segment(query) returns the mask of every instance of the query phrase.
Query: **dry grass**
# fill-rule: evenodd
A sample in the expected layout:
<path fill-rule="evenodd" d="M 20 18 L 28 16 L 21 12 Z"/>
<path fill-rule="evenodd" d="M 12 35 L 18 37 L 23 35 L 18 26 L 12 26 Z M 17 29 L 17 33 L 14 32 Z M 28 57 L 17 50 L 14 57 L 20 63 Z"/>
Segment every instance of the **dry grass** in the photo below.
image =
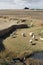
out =
<path fill-rule="evenodd" d="M 25 61 L 26 65 L 43 65 L 43 61 L 41 60 L 36 60 L 32 59 L 28 59 Z"/>
<path fill-rule="evenodd" d="M 0 53 L 0 58 L 7 58 L 8 60 L 11 60 L 12 58 L 14 58 L 14 57 L 20 57 L 20 58 L 23 58 L 24 56 L 32 54 L 33 52 L 37 52 L 38 51 L 39 52 L 39 51 L 43 51 L 43 41 L 42 41 L 39 39 L 39 32 L 40 32 L 40 30 L 42 30 L 43 29 L 43 26 L 42 23 L 40 23 L 42 20 L 41 20 L 42 19 L 41 16 L 38 15 L 41 15 L 43 12 L 41 12 L 41 14 L 39 14 L 39 12 L 36 13 L 37 12 L 29 11 L 29 12 L 28 11 L 25 11 L 25 13 L 24 13 L 24 11 L 20 11 L 20 13 L 17 12 L 17 11 L 15 11 L 16 12 L 16 15 L 13 15 L 13 13 L 15 14 L 13 10 L 12 16 L 11 15 L 8 15 L 8 17 L 7 17 L 6 16 L 3 18 L 3 16 L 0 16 L 0 23 L 2 24 L 3 22 L 8 22 L 8 23 L 11 23 L 15 21 L 16 22 L 16 19 L 18 21 L 25 19 L 26 21 L 25 22 L 27 25 L 30 25 L 31 24 L 31 21 L 33 23 L 33 27 L 30 27 L 30 28 L 25 28 L 25 29 L 18 29 L 16 30 L 16 34 L 17 34 L 16 38 L 14 38 L 11 35 L 5 39 L 3 40 L 3 43 L 6 49 L 6 50 Z M 30 32 L 34 32 L 38 39 L 38 41 L 36 41 L 34 40 L 33 42 L 35 42 L 36 43 L 36 45 L 32 45 L 29 43 L 29 40 L 32 38 L 30 36 L 29 34 Z M 25 33 L 26 37 L 24 37 L 21 35 L 21 33 Z M 7 14 L 11 14 L 11 12 Z M 7 10 L 6 12 L 8 12 Z M 27 12 L 27 14 L 25 14 Z M 37 20 L 37 18 L 39 19 Z M 35 60 L 34 62 L 36 62 Z M 28 13 L 29 13 L 29 16 Z M 36 14 L 36 15 L 33 15 Z M 17 13 L 19 13 L 17 14 Z M 19 16 L 18 15 L 19 14 Z M 30 15 L 30 14 L 32 14 Z M 17 16 L 17 18 L 16 17 Z M 2 11 L 1 11 L 2 12 Z M 29 12 L 30 12 L 30 13 Z M 6 13 L 5 13 L 6 14 Z M 21 13 L 22 13 L 22 14 Z M 24 13 L 24 14 L 23 13 Z M 38 14 L 37 14 L 38 13 Z M 23 15 L 22 15 L 23 14 Z M 28 16 L 27 15 L 28 15 Z M 40 20 L 39 20 L 40 19 Z M 6 24 L 7 25 L 7 24 Z M 31 61 L 32 62 L 32 61 Z M 28 65 L 28 64 L 27 65 Z"/>
<path fill-rule="evenodd" d="M 17 34 L 16 38 L 13 38 L 12 36 L 10 36 L 7 38 L 3 42 L 6 48 L 9 49 L 9 51 L 13 52 L 17 54 L 17 56 L 20 56 L 21 53 L 21 57 L 26 52 L 28 51 L 30 54 L 31 52 L 35 52 L 36 51 L 37 52 L 37 51 L 43 51 L 43 42 L 41 40 L 39 40 L 39 35 L 38 34 L 39 34 L 39 31 L 42 30 L 43 28 L 42 26 L 39 26 L 38 24 L 36 25 L 36 23 L 38 23 L 37 20 L 32 20 L 34 26 L 30 28 L 26 28 L 26 29 L 19 29 L 16 31 L 16 34 Z M 36 35 L 38 39 L 38 41 L 32 41 L 36 43 L 36 45 L 32 45 L 29 43 L 29 41 L 31 38 L 29 35 L 30 32 L 34 32 Z M 30 22 L 31 20 L 28 19 L 25 23 L 29 25 L 32 23 Z M 24 37 L 21 35 L 21 33 L 25 33 L 26 37 Z M 36 21 L 36 22 L 35 22 Z M 34 23 L 35 23 L 35 24 Z M 22 53 L 23 53 L 23 54 Z"/>

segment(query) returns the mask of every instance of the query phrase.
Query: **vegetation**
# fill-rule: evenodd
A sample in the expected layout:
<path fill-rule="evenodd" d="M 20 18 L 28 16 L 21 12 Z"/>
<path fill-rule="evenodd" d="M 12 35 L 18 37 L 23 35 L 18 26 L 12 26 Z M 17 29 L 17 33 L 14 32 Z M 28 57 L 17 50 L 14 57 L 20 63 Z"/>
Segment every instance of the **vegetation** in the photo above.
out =
<path fill-rule="evenodd" d="M 1 52 L 0 52 L 0 59 L 6 60 L 5 62 L 3 61 L 4 63 L 2 63 L 2 65 L 9 65 L 9 63 L 11 63 L 12 60 L 13 60 L 13 58 L 19 58 L 21 59 L 27 56 L 29 56 L 35 52 L 40 52 L 40 51 L 43 51 L 43 41 L 40 40 L 40 36 L 42 36 L 43 37 L 43 32 L 41 32 L 43 30 L 43 25 L 41 26 L 40 21 L 43 21 L 41 20 L 42 19 L 41 16 L 39 16 L 39 14 L 36 14 L 36 12 L 35 12 L 36 15 L 33 15 L 34 13 L 32 12 L 31 16 L 29 15 L 27 17 L 28 11 L 27 12 L 26 16 L 24 16 L 25 14 L 23 15 L 24 17 L 23 18 L 21 13 L 21 17 L 19 13 L 19 17 L 18 14 L 17 14 L 16 16 L 13 15 L 12 17 L 11 15 L 8 15 L 7 19 L 6 16 L 4 17 L 2 16 L 0 17 L 0 22 L 2 25 L 3 21 L 4 21 L 5 24 L 5 20 L 7 23 L 12 23 L 13 22 L 14 23 L 16 20 L 17 24 L 19 24 L 17 21 L 19 21 L 20 23 L 24 23 L 28 25 L 28 28 L 22 28 L 22 29 L 18 29 L 12 32 L 12 34 L 9 35 L 9 36 L 3 39 L 3 38 L 1 38 L 2 39 L 0 42 L 1 43 L 4 45 L 5 48 L 3 51 L 1 50 Z M 31 65 L 32 62 L 32 65 L 35 65 L 35 64 L 33 64 L 33 63 L 36 63 L 38 65 L 37 62 L 38 62 L 37 60 L 34 61 L 34 60 L 31 59 L 28 59 L 27 61 L 25 61 L 27 64 L 28 65 L 28 63 L 30 63 L 30 65 Z M 38 40 L 32 39 L 32 37 L 29 35 L 30 32 L 33 32 L 35 36 Z M 33 45 L 29 42 L 31 38 L 33 41 L 32 42 L 37 44 Z M 25 33 L 25 37 L 22 35 L 22 33 Z M 22 11 L 23 14 L 25 11 Z M 15 35 L 16 37 L 12 36 Z M 16 18 L 17 15 L 18 17 Z M 23 22 L 24 20 L 25 22 Z M 14 34 L 15 31 L 15 34 Z M 1 61 L 0 64 L 1 64 Z M 14 13 L 14 12 L 13 12 Z M 39 13 L 39 12 L 38 12 Z M 41 13 L 42 13 L 42 12 Z M 29 14 L 30 14 L 30 13 Z M 38 15 L 38 16 L 37 16 Z M 39 19 L 40 19 L 40 20 Z M 12 34 L 13 34 L 13 35 Z M 1 47 L 0 48 L 1 48 Z"/>

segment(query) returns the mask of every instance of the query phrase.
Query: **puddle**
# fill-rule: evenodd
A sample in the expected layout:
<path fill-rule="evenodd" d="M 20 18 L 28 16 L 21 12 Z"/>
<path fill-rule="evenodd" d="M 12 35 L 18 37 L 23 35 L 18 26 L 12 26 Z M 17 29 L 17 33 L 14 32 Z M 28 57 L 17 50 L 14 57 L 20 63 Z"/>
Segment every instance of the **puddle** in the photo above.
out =
<path fill-rule="evenodd" d="M 38 52 L 33 54 L 29 57 L 31 58 L 41 60 L 43 60 L 43 52 Z"/>

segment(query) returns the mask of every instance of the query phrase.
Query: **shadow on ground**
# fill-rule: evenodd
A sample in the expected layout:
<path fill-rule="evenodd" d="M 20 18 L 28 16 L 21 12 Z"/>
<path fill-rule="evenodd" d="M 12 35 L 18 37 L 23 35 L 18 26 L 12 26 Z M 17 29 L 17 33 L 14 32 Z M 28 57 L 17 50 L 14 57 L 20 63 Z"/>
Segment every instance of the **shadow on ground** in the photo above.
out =
<path fill-rule="evenodd" d="M 12 30 L 1 37 L 0 38 L 0 52 L 5 50 L 5 47 L 3 43 L 3 40 L 10 36 L 10 34 L 14 31 L 16 30 L 14 29 Z"/>
<path fill-rule="evenodd" d="M 0 38 L 0 52 L 6 49 L 5 48 L 5 47 L 3 43 L 3 39 Z"/>
<path fill-rule="evenodd" d="M 14 24 L 11 28 L 10 26 L 9 32 L 8 30 L 5 34 L 1 35 L 0 36 L 0 51 L 5 50 L 5 47 L 3 43 L 3 40 L 10 36 L 10 34 L 11 34 L 18 29 L 27 28 L 29 27 L 25 24 L 21 24 L 23 25 L 15 25 L 14 27 Z M 2 30 L 2 32 L 3 32 L 3 31 Z"/>

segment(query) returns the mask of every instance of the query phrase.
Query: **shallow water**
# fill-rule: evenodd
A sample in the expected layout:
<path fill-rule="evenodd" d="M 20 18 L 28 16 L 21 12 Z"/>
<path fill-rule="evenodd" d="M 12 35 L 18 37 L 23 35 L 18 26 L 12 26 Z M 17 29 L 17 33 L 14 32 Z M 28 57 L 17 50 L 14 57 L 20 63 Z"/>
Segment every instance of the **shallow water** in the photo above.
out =
<path fill-rule="evenodd" d="M 34 54 L 29 57 L 35 59 L 43 60 L 43 52 L 36 52 L 38 53 L 34 53 Z"/>

